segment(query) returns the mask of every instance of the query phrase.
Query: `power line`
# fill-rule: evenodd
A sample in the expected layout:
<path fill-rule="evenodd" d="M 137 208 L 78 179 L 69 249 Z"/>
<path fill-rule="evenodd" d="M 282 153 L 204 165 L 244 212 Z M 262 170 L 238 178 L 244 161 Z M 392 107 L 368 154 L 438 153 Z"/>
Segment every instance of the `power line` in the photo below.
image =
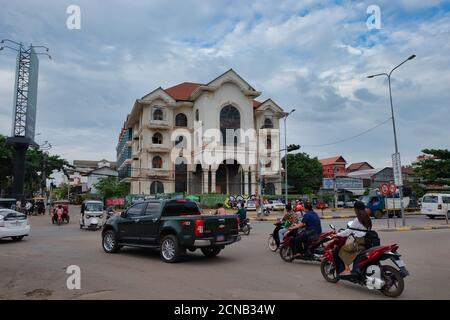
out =
<path fill-rule="evenodd" d="M 323 144 L 311 145 L 302 145 L 302 147 L 319 147 L 332 145 L 337 144 L 351 140 L 361 136 L 385 124 L 393 118 L 390 117 L 388 118 L 382 122 L 356 135 L 346 138 L 332 142 Z"/>

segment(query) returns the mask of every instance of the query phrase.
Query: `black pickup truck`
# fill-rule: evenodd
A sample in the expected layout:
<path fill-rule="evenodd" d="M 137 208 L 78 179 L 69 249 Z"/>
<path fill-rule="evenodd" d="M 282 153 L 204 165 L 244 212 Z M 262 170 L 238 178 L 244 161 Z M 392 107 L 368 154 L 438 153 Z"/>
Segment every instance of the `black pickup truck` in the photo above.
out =
<path fill-rule="evenodd" d="M 102 232 L 102 246 L 105 252 L 114 253 L 124 246 L 152 248 L 159 248 L 162 260 L 169 263 L 175 262 L 188 250 L 192 252 L 199 248 L 205 256 L 210 257 L 216 256 L 225 246 L 240 240 L 239 231 L 239 220 L 237 215 L 213 216 L 207 216 L 201 215 L 201 211 L 195 202 L 184 200 L 148 200 L 136 204 L 130 207 L 119 216 L 114 216 L 107 220 Z"/>

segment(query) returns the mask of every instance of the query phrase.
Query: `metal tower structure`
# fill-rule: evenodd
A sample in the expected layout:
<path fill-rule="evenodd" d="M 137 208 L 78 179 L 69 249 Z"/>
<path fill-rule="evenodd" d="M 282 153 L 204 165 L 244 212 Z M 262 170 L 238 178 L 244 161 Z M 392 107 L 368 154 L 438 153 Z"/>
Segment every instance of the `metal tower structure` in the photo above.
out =
<path fill-rule="evenodd" d="M 49 49 L 43 46 L 32 46 L 25 47 L 20 43 L 7 39 L 0 41 L 0 51 L 7 48 L 17 52 L 17 60 L 14 99 L 14 110 L 11 137 L 6 141 L 13 146 L 15 150 L 14 169 L 14 175 L 12 196 L 19 200 L 23 200 L 24 194 L 25 161 L 26 151 L 30 145 L 40 147 L 34 142 L 36 115 L 37 91 L 39 63 L 38 55 L 47 55 L 51 60 L 51 56 L 47 53 Z M 46 52 L 36 52 L 34 48 L 44 48 Z M 4 43 L 10 43 L 14 46 L 9 46 Z"/>

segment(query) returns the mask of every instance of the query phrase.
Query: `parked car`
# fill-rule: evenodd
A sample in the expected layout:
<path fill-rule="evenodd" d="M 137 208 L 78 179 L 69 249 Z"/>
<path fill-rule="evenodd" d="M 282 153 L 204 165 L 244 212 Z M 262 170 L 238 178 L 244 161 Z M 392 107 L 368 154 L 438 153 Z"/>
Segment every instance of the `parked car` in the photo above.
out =
<path fill-rule="evenodd" d="M 429 193 L 424 195 L 422 199 L 421 214 L 426 215 L 432 219 L 438 216 L 443 216 L 447 215 L 450 220 L 450 194 Z"/>
<path fill-rule="evenodd" d="M 115 216 L 109 219 L 104 226 L 102 233 L 102 245 L 105 252 L 114 253 L 124 246 L 152 248 L 159 248 L 162 261 L 170 263 L 177 262 L 186 250 L 193 251 L 200 249 L 205 256 L 210 257 L 216 256 L 227 245 L 240 241 L 239 228 L 239 219 L 237 215 L 201 215 L 201 211 L 195 202 L 186 200 L 148 200 L 133 205 L 119 216 Z"/>
<path fill-rule="evenodd" d="M 247 211 L 256 211 L 257 207 L 256 205 L 256 201 L 254 200 L 248 199 L 250 200 L 246 200 L 245 205 L 245 209 L 246 207 Z"/>
<path fill-rule="evenodd" d="M 320 210 L 325 209 L 329 208 L 328 207 L 328 204 L 326 202 L 322 201 L 318 201 L 316 205 L 316 209 Z"/>
<path fill-rule="evenodd" d="M 267 204 L 265 204 L 265 207 L 268 208 L 273 211 L 282 211 L 286 208 L 285 207 L 284 203 L 278 200 L 269 200 Z"/>
<path fill-rule="evenodd" d="M 0 239 L 5 238 L 11 238 L 15 241 L 19 241 L 30 234 L 30 227 L 27 215 L 26 214 L 9 209 L 0 209 Z"/>
<path fill-rule="evenodd" d="M 15 210 L 16 203 L 16 199 L 10 198 L 0 198 L 0 208 L 6 209 L 10 209 Z"/>
<path fill-rule="evenodd" d="M 346 208 L 353 208 L 355 203 L 355 201 L 353 200 L 348 200 L 350 201 L 345 201 L 344 206 Z"/>

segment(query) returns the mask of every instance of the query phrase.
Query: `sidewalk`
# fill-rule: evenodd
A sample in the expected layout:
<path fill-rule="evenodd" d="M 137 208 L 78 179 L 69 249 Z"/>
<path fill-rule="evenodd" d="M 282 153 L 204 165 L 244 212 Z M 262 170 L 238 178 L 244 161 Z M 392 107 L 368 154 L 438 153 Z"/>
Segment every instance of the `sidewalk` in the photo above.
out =
<path fill-rule="evenodd" d="M 342 211 L 343 210 L 339 210 L 335 212 L 328 210 L 329 211 L 324 211 L 323 216 L 321 212 L 317 212 L 317 213 L 321 219 L 351 219 L 356 217 L 357 216 L 353 213 L 341 213 L 338 211 Z M 254 211 L 249 211 L 248 210 L 247 215 L 250 219 L 258 221 L 277 221 L 275 220 L 280 219 L 283 217 L 284 213 L 280 212 L 274 212 L 272 211 L 269 216 L 264 216 L 258 217 L 256 212 Z M 410 213 L 406 213 L 405 212 L 406 216 L 412 216 L 421 214 L 417 212 L 414 212 Z"/>
<path fill-rule="evenodd" d="M 443 224 L 435 225 L 415 226 L 406 226 L 402 227 L 390 228 L 377 229 L 377 231 L 384 232 L 406 231 L 426 230 L 433 230 L 450 229 L 450 225 L 445 224 L 447 223 L 441 223 Z"/>

